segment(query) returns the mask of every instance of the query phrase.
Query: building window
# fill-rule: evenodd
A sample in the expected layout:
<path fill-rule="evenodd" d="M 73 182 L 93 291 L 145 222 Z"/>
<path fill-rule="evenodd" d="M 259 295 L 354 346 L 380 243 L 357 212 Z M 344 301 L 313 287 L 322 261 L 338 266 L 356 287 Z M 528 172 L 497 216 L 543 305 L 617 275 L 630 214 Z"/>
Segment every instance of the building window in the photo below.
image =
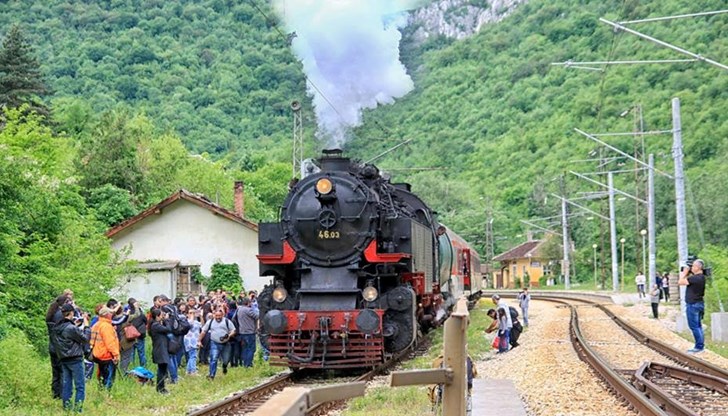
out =
<path fill-rule="evenodd" d="M 538 261 L 531 261 L 530 266 L 533 268 L 541 267 L 541 263 Z"/>
<path fill-rule="evenodd" d="M 177 282 L 177 296 L 198 295 L 204 291 L 203 286 L 195 281 L 195 276 L 199 274 L 201 268 L 197 265 L 192 265 L 188 266 L 180 266 Z"/>

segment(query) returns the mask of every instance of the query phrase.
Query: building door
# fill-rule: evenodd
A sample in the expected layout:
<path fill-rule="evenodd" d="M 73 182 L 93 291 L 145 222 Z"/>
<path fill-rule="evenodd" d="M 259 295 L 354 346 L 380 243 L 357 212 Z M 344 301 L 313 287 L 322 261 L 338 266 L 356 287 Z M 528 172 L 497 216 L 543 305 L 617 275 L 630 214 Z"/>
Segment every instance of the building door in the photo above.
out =
<path fill-rule="evenodd" d="M 189 266 L 179 266 L 179 272 L 177 282 L 177 296 L 181 296 L 198 295 L 204 291 L 204 289 L 201 284 L 197 283 L 195 279 L 196 275 L 199 274 L 199 265 L 191 265 Z"/>

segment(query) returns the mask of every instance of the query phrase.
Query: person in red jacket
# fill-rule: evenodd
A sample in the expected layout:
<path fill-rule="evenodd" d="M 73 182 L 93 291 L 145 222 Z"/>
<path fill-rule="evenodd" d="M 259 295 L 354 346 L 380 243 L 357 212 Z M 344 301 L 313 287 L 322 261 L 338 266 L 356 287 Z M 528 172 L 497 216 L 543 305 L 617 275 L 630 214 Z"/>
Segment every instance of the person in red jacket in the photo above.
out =
<path fill-rule="evenodd" d="M 115 375 L 115 367 L 119 363 L 120 353 L 120 349 L 119 342 L 116 331 L 111 322 L 112 317 L 115 312 L 105 306 L 99 312 L 99 319 L 92 329 L 90 345 L 91 344 L 94 359 L 99 367 L 99 371 L 98 375 L 100 383 L 106 388 L 110 390 L 112 386 Z"/>

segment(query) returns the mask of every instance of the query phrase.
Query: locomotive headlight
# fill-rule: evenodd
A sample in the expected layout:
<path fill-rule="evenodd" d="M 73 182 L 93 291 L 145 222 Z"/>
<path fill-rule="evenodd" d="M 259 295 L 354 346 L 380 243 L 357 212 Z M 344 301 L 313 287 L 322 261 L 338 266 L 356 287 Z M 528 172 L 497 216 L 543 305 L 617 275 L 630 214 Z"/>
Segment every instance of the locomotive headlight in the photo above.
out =
<path fill-rule="evenodd" d="M 367 286 L 367 287 L 363 289 L 362 294 L 363 298 L 368 302 L 371 302 L 377 299 L 378 295 L 378 292 L 376 288 L 372 286 Z"/>
<path fill-rule="evenodd" d="M 277 303 L 281 303 L 285 301 L 288 295 L 288 294 L 286 290 L 283 286 L 279 286 L 273 291 L 272 296 L 273 300 L 277 302 Z"/>
<path fill-rule="evenodd" d="M 316 190 L 319 194 L 324 195 L 326 195 L 330 193 L 333 189 L 333 184 L 330 179 L 326 178 L 322 178 L 317 181 L 316 186 Z"/>

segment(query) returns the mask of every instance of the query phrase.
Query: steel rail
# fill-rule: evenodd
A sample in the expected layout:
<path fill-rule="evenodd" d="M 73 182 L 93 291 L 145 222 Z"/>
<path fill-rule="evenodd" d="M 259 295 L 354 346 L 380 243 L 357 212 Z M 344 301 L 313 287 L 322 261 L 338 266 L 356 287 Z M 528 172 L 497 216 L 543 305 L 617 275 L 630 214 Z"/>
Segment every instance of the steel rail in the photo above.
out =
<path fill-rule="evenodd" d="M 660 387 L 649 378 L 650 374 L 665 376 L 683 381 L 726 395 L 728 390 L 728 381 L 714 376 L 678 367 L 662 364 L 654 363 L 647 361 L 634 373 L 634 380 L 633 384 L 647 395 L 662 408 L 672 414 L 684 414 L 697 416 L 699 413 L 693 411 L 680 402 L 675 403 L 672 399 L 673 396 Z"/>
<path fill-rule="evenodd" d="M 581 359 L 589 364 L 611 387 L 617 394 L 627 400 L 632 407 L 641 415 L 665 415 L 666 413 L 623 378 L 618 371 L 613 370 L 610 365 L 606 362 L 589 346 L 580 329 L 578 319 L 578 313 L 575 306 L 571 305 L 564 301 L 556 301 L 566 304 L 570 307 L 571 314 L 570 325 L 570 334 L 572 342 L 577 353 Z"/>
<path fill-rule="evenodd" d="M 602 303 L 587 299 L 560 294 L 549 295 L 545 294 L 535 294 L 531 293 L 533 299 L 538 299 L 542 297 L 566 299 L 574 299 L 597 307 L 610 317 L 615 323 L 627 332 L 640 343 L 677 362 L 688 367 L 693 368 L 722 379 L 728 380 L 728 371 L 720 367 L 677 349 L 661 341 L 651 338 L 647 335 L 618 316 Z"/>
<path fill-rule="evenodd" d="M 605 306 L 601 304 L 593 303 L 604 312 L 639 342 L 670 358 L 675 360 L 681 364 L 697 369 L 705 373 L 724 379 L 728 380 L 728 371 L 706 361 L 701 360 L 694 356 L 672 347 L 658 340 L 651 338 L 619 317 Z"/>
<path fill-rule="evenodd" d="M 281 389 L 293 383 L 292 378 L 294 373 L 283 373 L 266 382 L 251 388 L 235 394 L 225 399 L 213 403 L 204 407 L 188 413 L 188 416 L 207 416 L 228 415 L 227 411 L 232 407 L 238 406 L 241 402 L 246 403 L 257 400 L 273 391 Z"/>
<path fill-rule="evenodd" d="M 655 385 L 654 389 L 655 393 L 648 395 L 643 394 L 645 383 L 630 384 L 621 374 L 625 371 L 614 369 L 595 351 L 589 345 L 583 335 L 579 326 L 577 309 L 575 305 L 568 303 L 569 300 L 586 303 L 591 306 L 599 304 L 592 301 L 576 297 L 552 295 L 532 295 L 532 299 L 564 304 L 570 308 L 570 337 L 574 348 L 578 356 L 590 366 L 610 387 L 616 394 L 628 402 L 630 407 L 642 415 L 660 415 L 695 416 L 694 412 L 687 408 L 674 397 Z M 513 297 L 513 293 L 500 296 Z"/>

